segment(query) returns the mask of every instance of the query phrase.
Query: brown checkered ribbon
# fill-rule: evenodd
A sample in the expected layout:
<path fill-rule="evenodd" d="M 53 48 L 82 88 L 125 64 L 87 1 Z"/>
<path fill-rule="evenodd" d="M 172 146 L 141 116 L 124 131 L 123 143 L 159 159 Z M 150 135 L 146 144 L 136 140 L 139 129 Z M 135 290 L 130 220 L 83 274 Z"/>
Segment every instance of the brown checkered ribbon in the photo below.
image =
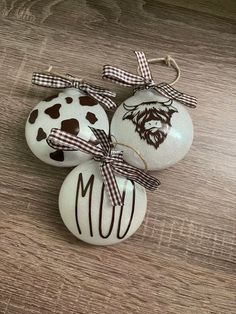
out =
<path fill-rule="evenodd" d="M 136 92 L 136 90 L 147 89 L 152 88 L 162 95 L 170 99 L 176 100 L 185 105 L 192 108 L 196 108 L 197 101 L 196 97 L 188 95 L 178 91 L 168 84 L 166 83 L 155 84 L 152 77 L 148 62 L 144 53 L 145 52 L 135 51 L 135 55 L 136 55 L 140 72 L 141 75 L 137 75 L 113 66 L 109 65 L 105 65 L 103 68 L 103 79 L 106 79 L 127 87 L 133 87 Z"/>
<path fill-rule="evenodd" d="M 34 72 L 32 78 L 32 83 L 41 86 L 54 88 L 61 89 L 74 87 L 88 94 L 94 98 L 99 102 L 100 102 L 105 105 L 108 109 L 112 109 L 116 108 L 116 106 L 115 102 L 110 99 L 109 97 L 115 97 L 116 93 L 110 91 L 102 88 L 98 86 L 92 85 L 88 83 L 77 81 L 73 76 L 69 75 L 67 76 L 69 77 L 63 77 L 49 73 L 48 74 L 44 73 L 40 73 Z"/>
<path fill-rule="evenodd" d="M 118 174 L 136 182 L 149 190 L 155 190 L 160 184 L 159 180 L 143 171 L 124 162 L 123 157 L 123 152 L 112 150 L 112 144 L 109 139 L 104 130 L 91 128 L 92 131 L 99 142 L 100 146 L 95 146 L 83 139 L 66 132 L 59 129 L 52 129 L 50 134 L 47 139 L 47 143 L 53 148 L 68 151 L 75 151 L 79 150 L 93 155 L 93 159 L 100 162 L 100 167 L 105 186 L 108 192 L 113 207 L 117 205 L 122 206 L 123 204 L 122 198 L 116 181 L 115 174 Z"/>

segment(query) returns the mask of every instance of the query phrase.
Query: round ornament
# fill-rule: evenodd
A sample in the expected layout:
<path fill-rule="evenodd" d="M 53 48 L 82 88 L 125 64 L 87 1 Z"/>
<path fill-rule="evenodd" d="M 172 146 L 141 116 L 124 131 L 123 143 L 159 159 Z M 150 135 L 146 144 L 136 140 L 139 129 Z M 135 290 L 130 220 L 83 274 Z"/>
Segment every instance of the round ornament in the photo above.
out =
<path fill-rule="evenodd" d="M 116 144 L 116 149 L 122 149 L 124 153 L 124 160 L 130 164 L 141 169 L 156 170 L 164 169 L 171 166 L 181 160 L 186 155 L 189 150 L 193 140 L 193 126 L 191 118 L 184 106 L 195 108 L 197 102 L 196 98 L 178 91 L 171 86 L 180 78 L 180 70 L 174 59 L 169 56 L 165 59 L 161 58 L 147 60 L 145 54 L 139 51 L 135 51 L 138 63 L 138 75 L 123 70 L 109 65 L 105 65 L 103 71 L 103 78 L 107 79 L 124 86 L 134 87 L 134 95 L 123 102 L 116 111 L 112 119 L 111 126 L 111 134 Z M 177 78 L 170 84 L 165 83 L 155 84 L 149 67 L 149 63 L 161 62 L 159 61 L 165 61 L 167 65 L 172 66 L 177 70 Z"/>
<path fill-rule="evenodd" d="M 126 100 L 119 106 L 114 115 L 111 124 L 111 134 L 117 142 L 124 145 L 117 144 L 116 149 L 124 151 L 124 160 L 130 164 L 139 168 L 143 168 L 144 164 L 134 150 L 138 151 L 145 161 L 149 170 L 160 170 L 171 166 L 181 160 L 186 155 L 189 150 L 193 140 L 193 126 L 191 118 L 187 111 L 181 103 L 172 99 L 166 98 L 153 89 L 135 91 L 134 95 Z"/>
<path fill-rule="evenodd" d="M 40 102 L 30 113 L 25 126 L 25 134 L 28 145 L 34 155 L 44 162 L 51 165 L 62 167 L 67 167 L 74 166 L 91 158 L 88 154 L 80 151 L 70 151 L 56 150 L 52 148 L 47 144 L 46 139 L 52 128 L 58 128 L 74 135 L 78 135 L 86 140 L 93 142 L 95 141 L 95 137 L 89 127 L 94 127 L 102 129 L 107 133 L 109 132 L 109 123 L 107 115 L 105 111 L 98 101 L 76 88 L 68 88 L 63 91 Z"/>
<path fill-rule="evenodd" d="M 142 186 L 135 182 L 124 177 L 116 176 L 116 180 L 122 197 L 123 202 L 123 206 L 112 206 L 99 167 L 99 163 L 92 160 L 79 165 L 69 173 L 62 185 L 59 196 L 59 208 L 62 219 L 66 226 L 76 237 L 85 242 L 96 245 L 111 245 L 123 241 L 132 235 L 140 226 L 145 216 L 147 204 L 146 191 Z"/>

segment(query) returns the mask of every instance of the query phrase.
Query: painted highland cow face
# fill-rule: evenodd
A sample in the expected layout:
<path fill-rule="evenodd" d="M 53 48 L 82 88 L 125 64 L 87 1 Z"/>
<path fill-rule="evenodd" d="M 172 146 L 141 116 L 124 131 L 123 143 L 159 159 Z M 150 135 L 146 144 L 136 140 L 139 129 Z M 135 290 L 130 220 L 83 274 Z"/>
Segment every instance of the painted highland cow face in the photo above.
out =
<path fill-rule="evenodd" d="M 149 144 L 153 146 L 157 149 L 164 141 L 168 133 L 171 126 L 171 118 L 174 113 L 178 112 L 176 108 L 172 106 L 173 100 L 168 100 L 170 101 L 162 102 L 153 101 L 147 102 L 143 102 L 135 106 L 131 106 L 123 105 L 127 111 L 124 116 L 122 120 L 128 119 L 132 121 L 135 126 L 135 131 L 139 133 L 141 139 L 143 139 Z"/>
<path fill-rule="evenodd" d="M 71 88 L 64 91 L 57 95 L 51 96 L 38 104 L 31 112 L 26 123 L 25 133 L 28 146 L 35 155 L 37 157 L 46 163 L 57 166 L 66 167 L 74 166 L 86 160 L 91 159 L 91 156 L 79 151 L 69 151 L 55 150 L 47 144 L 46 139 L 52 128 L 58 128 L 74 135 L 77 135 L 87 140 L 94 141 L 95 137 L 89 127 L 90 126 L 97 128 L 104 129 L 107 134 L 109 130 L 109 122 L 105 111 L 97 101 L 91 97 L 76 89 Z"/>
<path fill-rule="evenodd" d="M 160 170 L 171 166 L 185 157 L 191 146 L 193 138 L 193 126 L 191 118 L 183 105 L 175 100 L 169 99 L 161 95 L 154 89 L 136 91 L 134 95 L 127 99 L 119 106 L 115 112 L 111 122 L 111 134 L 115 141 L 124 145 L 116 144 L 116 149 L 124 151 L 124 160 L 132 165 L 142 169 L 144 168 L 144 164 L 137 152 L 140 154 L 145 161 L 149 170 Z"/>

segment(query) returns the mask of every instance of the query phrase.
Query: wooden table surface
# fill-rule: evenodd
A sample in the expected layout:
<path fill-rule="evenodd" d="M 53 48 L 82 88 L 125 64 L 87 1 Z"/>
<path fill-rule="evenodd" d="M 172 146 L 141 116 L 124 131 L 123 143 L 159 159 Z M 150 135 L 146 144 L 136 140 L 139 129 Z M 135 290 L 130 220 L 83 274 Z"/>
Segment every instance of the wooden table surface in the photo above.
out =
<path fill-rule="evenodd" d="M 0 313 L 9 314 L 34 313 L 89 313 L 119 314 L 124 313 L 219 314 L 236 313 L 236 283 L 235 279 L 236 245 L 236 161 L 235 138 L 236 128 L 235 73 L 236 55 L 236 0 L 193 0 L 138 0 L 100 0 L 0 0 L 0 123 L 1 156 L 0 185 Z M 46 69 L 50 64 L 60 71 L 82 76 L 100 85 L 102 64 L 109 63 L 135 71 L 136 63 L 132 50 L 136 49 L 145 51 L 148 57 L 161 57 L 169 53 L 176 59 L 182 69 L 182 76 L 175 88 L 198 97 L 199 102 L 197 110 L 189 110 L 195 126 L 195 136 L 193 145 L 187 157 L 175 166 L 156 174 L 163 184 L 155 193 L 148 193 L 148 211 L 145 221 L 136 234 L 123 243 L 108 247 L 97 247 L 84 244 L 71 235 L 62 222 L 58 210 L 57 198 L 60 186 L 70 169 L 60 169 L 48 166 L 35 158 L 28 149 L 24 137 L 24 124 L 29 111 L 45 96 L 53 94 L 52 90 L 31 86 L 32 71 Z M 156 81 L 170 81 L 175 75 L 174 71 L 160 65 L 151 67 Z M 118 91 L 118 102 L 131 95 L 131 90 L 104 82 L 104 85 Z"/>

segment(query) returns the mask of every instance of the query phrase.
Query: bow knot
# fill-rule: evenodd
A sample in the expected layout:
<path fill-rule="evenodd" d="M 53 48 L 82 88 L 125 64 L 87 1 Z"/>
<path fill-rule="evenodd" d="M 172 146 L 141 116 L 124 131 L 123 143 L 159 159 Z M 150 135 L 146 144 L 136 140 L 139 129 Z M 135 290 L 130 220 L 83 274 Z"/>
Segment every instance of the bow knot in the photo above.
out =
<path fill-rule="evenodd" d="M 148 62 L 144 53 L 145 52 L 135 51 L 135 54 L 137 58 L 140 75 L 137 75 L 129 72 L 106 64 L 103 68 L 103 79 L 106 79 L 127 87 L 133 87 L 134 91 L 152 88 L 162 95 L 170 99 L 176 100 L 185 105 L 192 108 L 196 108 L 197 101 L 196 97 L 185 94 L 178 91 L 168 84 L 166 83 L 155 84 L 155 83 L 152 77 Z M 165 61 L 168 66 L 171 65 L 171 57 L 168 55 Z"/>
<path fill-rule="evenodd" d="M 69 86 L 68 87 L 78 88 L 78 82 L 74 80 L 73 80 L 69 82 Z"/>
<path fill-rule="evenodd" d="M 67 151 L 73 151 L 80 150 L 86 153 L 92 154 L 94 160 L 100 162 L 100 167 L 105 186 L 108 192 L 111 202 L 113 206 L 119 205 L 120 206 L 124 204 L 116 181 L 115 174 L 118 174 L 136 182 L 149 190 L 154 190 L 160 184 L 159 180 L 143 171 L 124 162 L 123 157 L 123 152 L 112 150 L 112 145 L 109 140 L 109 139 L 104 130 L 90 128 L 99 142 L 100 146 L 94 146 L 84 139 L 58 129 L 53 129 L 47 139 L 48 144 L 55 149 L 59 149 Z"/>
<path fill-rule="evenodd" d="M 148 89 L 154 86 L 155 86 L 155 81 L 154 83 L 153 79 L 148 78 L 144 78 L 144 85 L 145 89 Z"/>
<path fill-rule="evenodd" d="M 111 152 L 111 156 L 107 155 L 99 156 L 95 156 L 92 158 L 96 161 L 97 161 L 108 164 L 112 164 L 114 161 L 114 159 L 112 155 L 113 152 Z"/>
<path fill-rule="evenodd" d="M 70 75 L 62 76 L 50 73 L 51 72 L 45 73 L 40 73 L 34 72 L 32 78 L 32 83 L 36 85 L 60 89 L 69 88 L 75 88 L 80 90 L 84 92 L 103 104 L 109 109 L 117 108 L 115 102 L 110 99 L 110 97 L 115 97 L 116 93 L 110 91 L 100 87 L 77 79 Z"/>

